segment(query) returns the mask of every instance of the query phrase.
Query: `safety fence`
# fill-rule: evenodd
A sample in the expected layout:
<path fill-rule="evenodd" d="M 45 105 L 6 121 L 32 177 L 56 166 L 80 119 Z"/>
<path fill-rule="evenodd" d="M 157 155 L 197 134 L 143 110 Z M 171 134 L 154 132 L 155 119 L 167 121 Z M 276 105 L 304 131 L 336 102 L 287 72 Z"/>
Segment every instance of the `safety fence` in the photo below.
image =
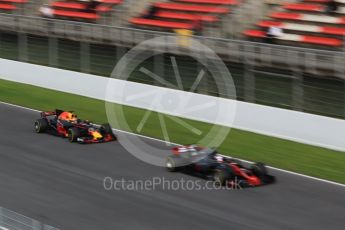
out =
<path fill-rule="evenodd" d="M 264 45 L 258 46 L 254 43 L 249 43 L 238 50 L 224 48 L 221 52 L 228 52 L 228 56 L 219 54 L 225 62 L 231 74 L 235 84 L 238 100 L 323 115 L 339 118 L 345 118 L 345 85 L 344 74 L 341 69 L 345 67 L 341 58 L 335 63 L 331 63 L 340 53 L 327 51 L 315 51 L 315 55 L 326 61 L 324 64 L 333 65 L 336 71 L 321 69 L 322 65 L 314 60 L 307 50 L 293 48 L 286 50 L 281 47 L 266 46 Z M 76 71 L 109 77 L 114 67 L 122 57 L 135 43 L 130 46 L 126 46 L 122 43 L 115 45 L 93 42 L 79 41 L 80 37 L 75 40 L 54 37 L 46 35 L 39 36 L 31 34 L 1 32 L 0 37 L 0 57 L 3 58 Z M 191 57 L 182 49 L 166 50 L 165 54 L 154 55 L 143 62 L 142 66 L 160 75 L 169 82 L 176 84 L 175 74 L 171 60 L 172 55 L 176 59 L 182 80 L 186 90 L 190 88 L 202 66 L 198 61 Z M 207 72 L 197 91 L 202 94 L 224 97 L 215 86 L 212 76 Z M 148 84 L 153 84 L 159 86 L 164 86 L 136 69 L 128 80 Z M 303 67 L 282 69 L 277 68 L 279 60 L 288 63 L 289 61 L 308 66 L 310 71 L 315 74 L 307 74 Z M 142 37 L 138 42 L 152 37 L 148 31 L 129 30 L 128 34 L 140 32 L 147 33 L 147 36 Z M 272 55 L 270 62 L 258 64 L 259 58 Z M 202 43 L 217 51 L 211 43 L 205 39 Z M 324 74 L 336 72 L 338 77 L 324 76 L 320 71 Z M 267 52 L 265 55 L 260 53 L 265 47 Z M 245 54 L 255 58 L 246 60 Z M 113 36 L 117 38 L 122 37 L 121 33 Z M 234 58 L 228 61 L 231 54 Z M 252 53 L 248 55 L 248 51 L 252 49 Z M 284 57 L 291 54 L 291 58 Z M 127 43 L 133 38 L 129 37 Z M 164 45 L 168 45 L 163 43 L 156 46 Z M 168 35 L 158 33 L 157 35 Z M 233 43 L 228 43 L 228 47 Z M 198 55 L 204 56 L 195 52 Z"/>
<path fill-rule="evenodd" d="M 210 123 L 233 127 L 239 129 L 314 145 L 344 151 L 345 147 L 344 137 L 345 135 L 345 120 L 337 119 L 305 113 L 271 107 L 236 101 L 234 100 L 187 92 L 181 90 L 171 89 L 116 79 L 111 79 L 98 76 L 71 71 L 13 61 L 0 59 L 0 79 L 2 79 L 34 85 L 46 88 L 93 98 L 153 111 Z M 179 106 L 170 106 L 167 102 L 169 98 L 174 99 L 172 105 L 176 104 Z M 158 94 L 159 101 L 154 100 Z M 56 82 L 56 77 L 60 78 Z M 216 105 L 215 110 L 212 105 Z"/>
<path fill-rule="evenodd" d="M 60 230 L 58 229 L 53 227 L 42 223 L 38 221 L 25 216 L 7 209 L 2 207 L 0 207 L 0 230 Z"/>

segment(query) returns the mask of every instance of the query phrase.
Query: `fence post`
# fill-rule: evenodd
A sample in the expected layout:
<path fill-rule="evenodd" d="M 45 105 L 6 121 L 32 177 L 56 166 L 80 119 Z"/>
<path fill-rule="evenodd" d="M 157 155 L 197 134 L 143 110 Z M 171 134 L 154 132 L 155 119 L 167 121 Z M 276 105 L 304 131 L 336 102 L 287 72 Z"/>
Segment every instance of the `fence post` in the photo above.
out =
<path fill-rule="evenodd" d="M 212 81 L 212 76 L 205 74 L 206 75 L 202 78 L 200 78 L 200 80 L 198 84 L 198 86 L 195 90 L 196 93 L 206 94 L 208 95 L 212 95 L 212 90 L 210 86 L 212 85 Z M 203 71 L 204 67 L 203 67 L 202 63 L 199 62 L 199 60 L 196 60 L 195 67 L 195 71 L 196 75 L 195 76 L 195 80 L 192 76 L 192 79 L 191 77 L 193 84 L 197 81 L 197 77 L 201 71 Z M 205 64 L 206 63 L 210 61 L 206 56 L 205 58 L 200 55 L 199 58 L 204 60 Z M 216 85 L 213 85 L 214 86 L 216 87 Z"/>
<path fill-rule="evenodd" d="M 169 81 L 165 76 L 165 62 L 164 58 L 165 58 L 163 53 L 152 51 L 156 53 L 154 53 L 153 61 L 154 61 L 153 65 L 153 69 L 154 73 L 155 74 L 160 77 L 165 79 L 165 80 Z M 154 85 L 162 85 L 155 80 L 154 80 Z"/>
<path fill-rule="evenodd" d="M 244 100 L 247 102 L 255 102 L 256 98 L 255 93 L 255 81 L 254 70 L 253 72 L 254 67 L 252 65 L 248 64 L 247 64 L 245 65 L 244 66 Z"/>
<path fill-rule="evenodd" d="M 1 54 L 2 46 L 2 37 L 3 35 L 1 31 L 0 34 L 0 52 Z M 0 57 L 1 57 L 1 56 L 0 55 Z"/>
<path fill-rule="evenodd" d="M 28 60 L 28 43 L 27 34 L 25 33 L 19 33 L 17 34 L 18 36 L 18 57 L 19 61 L 27 62 Z"/>
<path fill-rule="evenodd" d="M 80 65 L 81 69 L 81 72 L 88 73 L 90 72 L 90 43 L 88 42 L 80 42 L 80 53 L 81 61 Z"/>
<path fill-rule="evenodd" d="M 345 120 L 345 79 L 343 82 L 343 89 L 344 87 L 343 94 L 344 92 L 343 99 L 343 116 Z"/>
<path fill-rule="evenodd" d="M 116 47 L 116 61 L 115 66 L 117 65 L 119 61 L 123 58 L 126 53 L 126 48 L 118 45 Z M 121 76 L 111 76 L 112 78 L 121 79 Z"/>
<path fill-rule="evenodd" d="M 49 55 L 48 53 L 49 59 L 49 65 L 53 67 L 58 67 L 58 38 L 54 37 L 49 37 L 48 40 L 48 49 Z"/>
<path fill-rule="evenodd" d="M 299 111 L 303 111 L 304 103 L 304 96 L 303 79 L 304 81 L 303 73 L 300 71 L 297 70 L 293 72 L 292 89 L 292 108 L 295 110 Z"/>
<path fill-rule="evenodd" d="M 208 95 L 214 95 L 215 92 L 211 92 L 213 91 L 211 87 L 212 86 L 217 87 L 217 85 L 212 83 L 212 75 L 206 74 L 205 75 L 201 80 L 197 89 L 196 87 L 196 92 L 201 93 L 199 92 L 204 93 Z M 193 79 L 193 83 L 195 82 L 197 77 L 199 74 L 204 68 L 203 64 L 199 61 L 200 60 L 202 60 L 206 63 L 210 62 L 210 61 L 206 53 L 206 51 L 203 47 L 202 50 L 198 55 L 200 56 L 198 56 L 199 60 L 198 60 L 196 60 L 196 69 L 195 73 L 196 73 L 195 79 Z"/>

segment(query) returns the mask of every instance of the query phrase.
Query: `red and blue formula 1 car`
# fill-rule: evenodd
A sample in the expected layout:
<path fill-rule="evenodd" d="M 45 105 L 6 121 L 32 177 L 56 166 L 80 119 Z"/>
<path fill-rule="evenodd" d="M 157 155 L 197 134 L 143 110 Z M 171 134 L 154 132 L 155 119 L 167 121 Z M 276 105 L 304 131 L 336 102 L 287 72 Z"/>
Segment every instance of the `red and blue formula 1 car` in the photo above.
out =
<path fill-rule="evenodd" d="M 194 174 L 196 174 L 205 178 L 211 178 L 220 185 L 225 186 L 232 186 L 235 180 L 242 187 L 252 187 L 275 183 L 275 176 L 269 175 L 266 166 L 262 163 L 255 163 L 245 167 L 243 163 L 237 159 L 231 158 L 227 158 L 220 154 L 215 149 L 202 147 L 195 145 L 189 145 L 187 146 L 172 148 L 172 154 L 167 157 L 166 162 L 166 167 L 169 172 L 179 171 L 188 172 Z"/>
<path fill-rule="evenodd" d="M 41 118 L 36 120 L 34 124 L 34 128 L 37 133 L 47 133 L 66 138 L 71 142 L 75 142 L 87 144 L 90 143 L 101 143 L 113 141 L 117 139 L 113 133 L 111 128 L 109 124 L 105 124 L 100 126 L 95 125 L 86 120 L 82 120 L 78 119 L 77 115 L 72 112 L 65 111 L 56 109 L 55 111 L 41 112 Z"/>

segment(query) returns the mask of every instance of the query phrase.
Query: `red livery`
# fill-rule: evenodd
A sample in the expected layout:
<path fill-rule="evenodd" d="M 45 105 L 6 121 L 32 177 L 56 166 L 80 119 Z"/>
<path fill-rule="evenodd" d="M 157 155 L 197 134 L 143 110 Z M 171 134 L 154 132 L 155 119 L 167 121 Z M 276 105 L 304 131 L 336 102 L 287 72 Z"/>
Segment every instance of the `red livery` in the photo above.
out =
<path fill-rule="evenodd" d="M 266 166 L 262 163 L 257 163 L 245 166 L 243 162 L 233 158 L 228 158 L 218 153 L 215 149 L 202 147 L 195 145 L 189 145 L 185 146 L 172 148 L 172 154 L 167 157 L 166 162 L 166 168 L 172 172 L 178 170 L 198 175 L 202 177 L 212 179 L 220 185 L 228 186 L 232 186 L 235 180 L 243 187 L 250 187 L 259 186 L 276 182 L 275 181 L 275 176 L 269 175 Z"/>

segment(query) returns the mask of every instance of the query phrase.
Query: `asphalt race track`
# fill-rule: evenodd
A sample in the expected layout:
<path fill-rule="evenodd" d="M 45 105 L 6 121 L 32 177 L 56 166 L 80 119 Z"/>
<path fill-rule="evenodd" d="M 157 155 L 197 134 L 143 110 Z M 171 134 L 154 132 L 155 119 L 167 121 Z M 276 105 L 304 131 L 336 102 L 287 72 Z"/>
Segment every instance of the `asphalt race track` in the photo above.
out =
<path fill-rule="evenodd" d="M 67 140 L 43 134 L 36 134 L 33 130 L 33 121 L 39 116 L 36 112 L 0 104 L 0 125 L 1 129 L 0 148 L 0 206 L 14 211 L 64 230 L 111 230 L 179 229 L 220 229 L 249 230 L 253 229 L 268 230 L 313 229 L 343 230 L 345 223 L 345 187 L 337 186 L 314 180 L 277 171 L 271 171 L 280 180 L 277 184 L 263 187 L 242 190 L 224 191 L 205 190 L 197 191 L 177 191 L 158 189 L 151 191 L 106 191 L 103 186 L 103 179 L 108 176 L 116 179 L 139 180 L 151 179 L 158 176 L 171 180 L 186 179 L 197 181 L 198 178 L 178 173 L 168 173 L 163 168 L 152 166 L 138 160 L 124 150 L 118 142 L 94 145 L 69 144 Z"/>

